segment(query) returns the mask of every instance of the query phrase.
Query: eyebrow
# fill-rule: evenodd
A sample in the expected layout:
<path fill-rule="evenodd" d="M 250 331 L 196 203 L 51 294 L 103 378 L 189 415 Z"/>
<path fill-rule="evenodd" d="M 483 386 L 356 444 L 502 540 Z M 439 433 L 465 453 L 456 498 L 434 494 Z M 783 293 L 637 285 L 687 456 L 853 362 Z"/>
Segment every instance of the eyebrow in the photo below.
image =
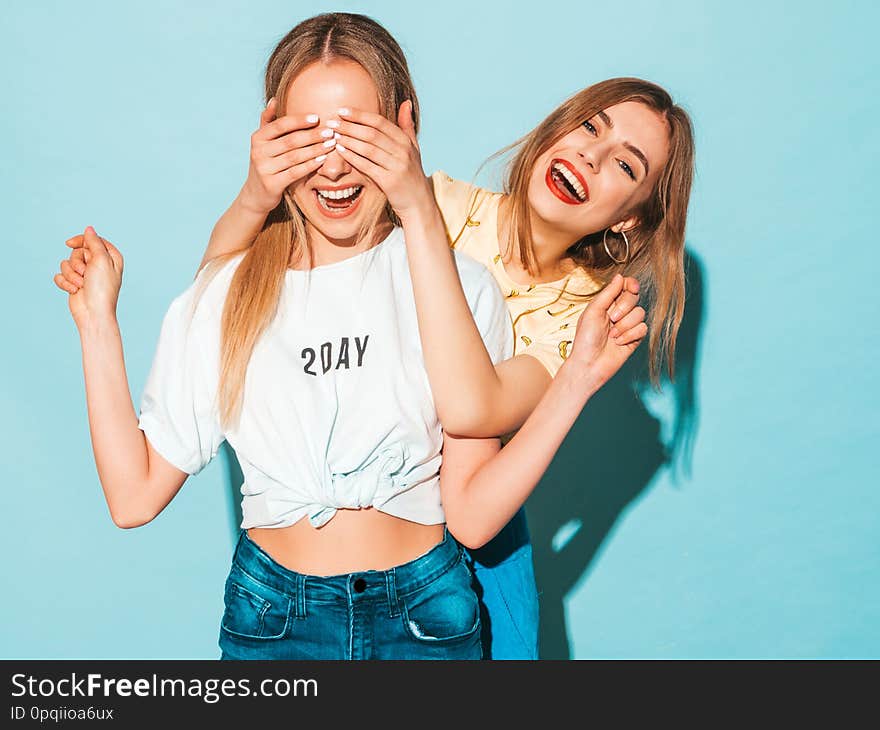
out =
<path fill-rule="evenodd" d="M 628 142 L 624 142 L 623 146 L 634 154 L 644 166 L 646 176 L 648 175 L 649 169 L 649 164 L 647 159 L 640 149 Z M 613 122 L 609 116 L 604 111 L 600 111 L 597 115 L 607 127 L 613 128 Z"/>

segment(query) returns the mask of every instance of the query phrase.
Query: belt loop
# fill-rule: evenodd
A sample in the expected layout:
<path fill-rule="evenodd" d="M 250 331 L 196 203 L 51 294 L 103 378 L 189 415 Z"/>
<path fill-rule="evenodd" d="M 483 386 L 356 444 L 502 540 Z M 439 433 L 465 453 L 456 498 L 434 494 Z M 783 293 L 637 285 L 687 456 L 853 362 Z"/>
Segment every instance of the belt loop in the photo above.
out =
<path fill-rule="evenodd" d="M 295 599 L 295 618 L 306 619 L 305 585 L 306 581 L 306 576 L 298 573 L 295 580 L 295 590 L 296 594 Z"/>
<path fill-rule="evenodd" d="M 391 619 L 400 615 L 400 608 L 398 600 L 396 585 L 396 576 L 395 569 L 391 568 L 385 572 L 386 578 L 386 584 L 390 614 Z"/>

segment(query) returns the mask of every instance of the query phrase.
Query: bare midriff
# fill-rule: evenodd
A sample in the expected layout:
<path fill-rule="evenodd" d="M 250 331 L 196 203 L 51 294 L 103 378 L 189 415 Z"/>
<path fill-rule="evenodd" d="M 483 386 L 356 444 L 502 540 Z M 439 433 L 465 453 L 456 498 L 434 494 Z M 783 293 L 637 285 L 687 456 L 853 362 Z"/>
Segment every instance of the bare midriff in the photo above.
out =
<path fill-rule="evenodd" d="M 404 564 L 426 553 L 443 539 L 444 524 L 426 525 L 395 517 L 372 508 L 358 509 L 339 509 L 330 521 L 319 528 L 314 528 L 306 517 L 285 528 L 248 528 L 247 535 L 278 563 L 291 570 L 308 575 L 329 576 L 371 570 L 385 570 Z"/>

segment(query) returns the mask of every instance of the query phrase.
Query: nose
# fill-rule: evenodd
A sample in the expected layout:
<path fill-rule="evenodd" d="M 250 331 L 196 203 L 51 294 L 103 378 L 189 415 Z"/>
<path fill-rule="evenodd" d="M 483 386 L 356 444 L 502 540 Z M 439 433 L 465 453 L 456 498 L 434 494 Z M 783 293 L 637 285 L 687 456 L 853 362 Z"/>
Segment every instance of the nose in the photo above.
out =
<path fill-rule="evenodd" d="M 599 172 L 600 168 L 601 151 L 596 143 L 584 145 L 578 153 L 591 172 L 595 173 Z"/>
<path fill-rule="evenodd" d="M 324 177 L 334 181 L 339 179 L 351 172 L 352 168 L 338 152 L 334 148 L 327 156 L 322 165 L 317 172 Z"/>

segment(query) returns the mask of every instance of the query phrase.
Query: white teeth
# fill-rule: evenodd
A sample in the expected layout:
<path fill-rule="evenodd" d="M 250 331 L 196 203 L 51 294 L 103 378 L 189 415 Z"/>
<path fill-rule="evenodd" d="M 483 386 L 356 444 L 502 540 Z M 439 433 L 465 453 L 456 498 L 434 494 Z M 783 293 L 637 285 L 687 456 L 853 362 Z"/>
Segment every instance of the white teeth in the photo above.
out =
<path fill-rule="evenodd" d="M 553 164 L 553 168 L 565 177 L 575 190 L 579 198 L 582 202 L 586 200 L 586 194 L 583 187 L 575 175 L 564 165 L 558 162 Z"/>
<path fill-rule="evenodd" d="M 318 195 L 325 198 L 337 200 L 350 197 L 360 190 L 362 186 L 354 186 L 341 190 L 324 190 L 316 189 Z"/>

